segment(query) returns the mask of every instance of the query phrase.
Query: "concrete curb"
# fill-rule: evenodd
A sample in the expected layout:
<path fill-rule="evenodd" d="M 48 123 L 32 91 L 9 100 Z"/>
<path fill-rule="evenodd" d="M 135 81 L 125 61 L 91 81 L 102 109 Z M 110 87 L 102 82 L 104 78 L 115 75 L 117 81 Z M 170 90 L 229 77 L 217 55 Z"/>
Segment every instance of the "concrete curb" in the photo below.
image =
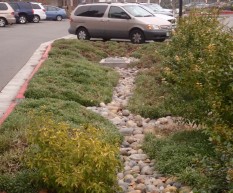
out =
<path fill-rule="evenodd" d="M 46 59 L 47 59 L 49 51 L 51 50 L 51 45 L 55 40 L 62 39 L 76 39 L 77 37 L 73 35 L 68 35 L 63 37 L 52 40 L 41 44 L 21 70 L 16 74 L 10 82 L 6 85 L 2 91 L 0 91 L 0 125 L 2 124 L 11 113 L 20 100 L 25 99 L 24 94 L 31 79 L 41 66 Z"/>
<path fill-rule="evenodd" d="M 47 59 L 49 51 L 50 51 L 52 42 L 48 42 L 41 44 L 29 60 L 25 65 L 13 78 L 4 88 L 0 94 L 0 106 L 2 107 L 0 113 L 0 125 L 2 124 L 11 113 L 13 111 L 19 100 L 25 98 L 24 94 L 27 88 L 29 82 L 34 75 L 38 70 L 44 61 Z"/>

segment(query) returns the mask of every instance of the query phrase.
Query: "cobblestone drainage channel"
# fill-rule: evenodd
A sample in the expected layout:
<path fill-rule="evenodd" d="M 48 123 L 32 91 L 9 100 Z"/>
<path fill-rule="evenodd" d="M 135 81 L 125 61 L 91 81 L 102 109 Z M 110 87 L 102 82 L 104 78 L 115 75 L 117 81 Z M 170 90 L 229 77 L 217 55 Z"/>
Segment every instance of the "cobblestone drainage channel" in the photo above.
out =
<path fill-rule="evenodd" d="M 127 68 L 129 64 L 135 62 L 139 61 L 138 59 L 131 57 L 130 58 L 124 57 L 107 57 L 109 58 L 102 59 L 100 62 L 100 64 L 107 66 L 112 67 Z"/>

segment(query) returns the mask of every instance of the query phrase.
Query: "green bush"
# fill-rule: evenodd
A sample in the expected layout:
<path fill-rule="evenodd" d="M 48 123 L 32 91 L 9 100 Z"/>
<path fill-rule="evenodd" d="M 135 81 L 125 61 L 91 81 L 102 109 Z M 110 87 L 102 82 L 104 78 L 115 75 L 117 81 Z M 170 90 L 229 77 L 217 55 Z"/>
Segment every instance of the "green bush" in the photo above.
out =
<path fill-rule="evenodd" d="M 177 29 L 168 46 L 164 52 L 165 58 L 163 73 L 166 83 L 169 87 L 171 96 L 168 101 L 171 110 L 174 115 L 181 116 L 187 121 L 203 125 L 211 137 L 211 141 L 217 145 L 217 149 L 220 150 L 226 163 L 228 170 L 228 180 L 233 180 L 232 172 L 233 146 L 233 66 L 233 47 L 232 34 L 224 31 L 218 20 L 218 16 L 213 14 L 209 15 L 202 15 L 198 13 L 192 13 L 188 16 L 180 19 Z"/>
<path fill-rule="evenodd" d="M 92 127 L 88 127 L 83 130 L 83 129 L 70 128 L 70 126 L 64 123 L 56 123 L 48 117 L 37 117 L 34 123 L 30 125 L 30 130 L 28 138 L 29 147 L 25 154 L 24 159 L 27 166 L 32 169 L 37 171 L 39 176 L 50 190 L 60 193 L 89 192 L 94 192 L 109 193 L 117 191 L 117 185 L 116 172 L 121 166 L 118 154 L 119 153 L 118 144 L 112 145 L 101 140 L 101 135 L 105 134 L 104 132 Z"/>

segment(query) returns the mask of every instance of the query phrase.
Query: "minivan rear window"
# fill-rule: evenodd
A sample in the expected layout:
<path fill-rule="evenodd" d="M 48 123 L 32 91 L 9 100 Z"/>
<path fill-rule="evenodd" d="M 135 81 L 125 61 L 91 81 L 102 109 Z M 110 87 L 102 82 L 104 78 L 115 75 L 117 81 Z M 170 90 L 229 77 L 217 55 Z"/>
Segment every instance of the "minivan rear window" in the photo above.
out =
<path fill-rule="evenodd" d="M 16 11 L 18 8 L 19 10 L 19 6 L 15 3 L 11 3 L 10 1 L 9 5 L 10 4 L 12 8 Z"/>
<path fill-rule="evenodd" d="M 82 6 L 78 7 L 74 14 L 74 15 L 78 16 L 93 17 L 103 17 L 104 14 L 107 8 L 107 5 L 93 5 L 91 6 Z"/>
<path fill-rule="evenodd" d="M 0 10 L 8 10 L 8 8 L 6 4 L 4 3 L 0 3 Z"/>

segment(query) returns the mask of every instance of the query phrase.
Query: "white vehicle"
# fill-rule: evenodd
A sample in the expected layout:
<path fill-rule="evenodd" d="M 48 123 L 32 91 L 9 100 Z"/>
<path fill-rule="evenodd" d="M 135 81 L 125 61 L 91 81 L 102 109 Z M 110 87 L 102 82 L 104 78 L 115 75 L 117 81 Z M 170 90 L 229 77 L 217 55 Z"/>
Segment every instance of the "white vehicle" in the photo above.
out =
<path fill-rule="evenodd" d="M 146 6 L 143 4 L 139 4 L 141 7 L 148 11 L 156 17 L 161 19 L 169 21 L 171 23 L 174 29 L 176 26 L 176 19 L 175 17 L 163 14 L 156 13 L 156 12 L 151 9 L 151 8 Z"/>
<path fill-rule="evenodd" d="M 45 20 L 46 18 L 46 16 L 45 9 L 41 3 L 33 2 L 31 2 L 34 13 L 33 22 L 36 23 L 37 23 L 41 20 Z"/>
<path fill-rule="evenodd" d="M 143 5 L 151 9 L 156 13 L 158 14 L 162 14 L 166 15 L 173 16 L 173 12 L 172 9 L 166 9 L 162 8 L 159 4 L 151 3 L 140 3 Z"/>

